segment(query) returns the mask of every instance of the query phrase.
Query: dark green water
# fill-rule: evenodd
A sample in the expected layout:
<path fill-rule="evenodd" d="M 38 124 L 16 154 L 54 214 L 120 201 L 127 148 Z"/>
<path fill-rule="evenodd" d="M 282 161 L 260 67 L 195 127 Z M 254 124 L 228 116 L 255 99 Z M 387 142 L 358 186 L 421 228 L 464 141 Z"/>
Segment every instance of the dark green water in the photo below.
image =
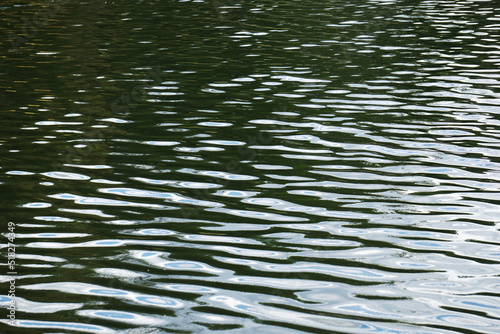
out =
<path fill-rule="evenodd" d="M 0 201 L 2 237 L 2 280 L 0 333 L 402 333 L 500 333 L 500 11 L 495 1 L 237 1 L 228 0 L 188 1 L 157 0 L 127 1 L 48 1 L 32 3 L 4 0 L 0 6 Z M 15 327 L 9 325 L 8 222 L 15 224 Z"/>

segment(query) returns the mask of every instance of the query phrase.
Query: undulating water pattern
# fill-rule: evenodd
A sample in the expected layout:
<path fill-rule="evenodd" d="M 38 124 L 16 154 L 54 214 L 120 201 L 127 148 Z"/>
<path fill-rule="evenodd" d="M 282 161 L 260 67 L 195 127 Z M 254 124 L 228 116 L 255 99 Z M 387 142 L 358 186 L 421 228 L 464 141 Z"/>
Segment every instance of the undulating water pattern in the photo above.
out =
<path fill-rule="evenodd" d="M 61 0 L 26 2 L 7 0 L 0 5 L 2 37 L 1 57 L 0 187 L 3 243 L 0 303 L 8 306 L 7 222 L 16 224 L 16 327 L 10 326 L 4 308 L 0 333 L 439 333 L 500 333 L 500 10 L 494 1 L 457 0 L 391 1 L 302 1 L 164 0 L 96 1 Z"/>

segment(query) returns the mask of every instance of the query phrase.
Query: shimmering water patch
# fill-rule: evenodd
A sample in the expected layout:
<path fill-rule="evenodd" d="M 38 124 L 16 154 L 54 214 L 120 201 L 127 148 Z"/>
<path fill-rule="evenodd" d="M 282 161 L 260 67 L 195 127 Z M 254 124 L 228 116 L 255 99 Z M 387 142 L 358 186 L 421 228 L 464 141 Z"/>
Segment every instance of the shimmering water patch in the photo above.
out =
<path fill-rule="evenodd" d="M 35 173 L 24 171 L 7 171 L 6 174 L 9 175 L 24 175 L 22 176 L 29 175 L 34 175 Z"/>
<path fill-rule="evenodd" d="M 61 322 L 45 321 L 23 320 L 17 321 L 17 326 L 23 328 L 39 328 L 46 329 L 65 330 L 69 330 L 78 331 L 86 333 L 99 333 L 106 334 L 115 332 L 112 329 L 102 326 L 83 323 L 71 322 Z"/>
<path fill-rule="evenodd" d="M 22 207 L 34 209 L 47 208 L 51 207 L 52 205 L 51 203 L 37 202 L 30 202 L 32 203 L 27 203 L 22 205 Z"/>
<path fill-rule="evenodd" d="M 89 180 L 90 178 L 89 176 L 81 174 L 76 173 L 64 172 L 45 172 L 47 173 L 42 173 L 40 174 L 54 179 L 71 180 Z"/>

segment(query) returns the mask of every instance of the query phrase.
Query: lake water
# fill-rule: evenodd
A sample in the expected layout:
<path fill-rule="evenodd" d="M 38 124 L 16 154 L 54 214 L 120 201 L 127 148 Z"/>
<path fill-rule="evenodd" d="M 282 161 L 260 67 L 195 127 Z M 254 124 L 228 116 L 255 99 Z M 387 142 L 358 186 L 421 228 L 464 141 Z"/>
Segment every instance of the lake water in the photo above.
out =
<path fill-rule="evenodd" d="M 3 241 L 0 333 L 264 333 L 292 333 L 500 333 L 500 10 L 493 1 L 289 1 L 177 0 L 85 1 L 69 0 L 29 2 L 6 0 L 0 6 L 2 37 L 0 79 L 0 202 Z M 15 328 L 8 318 L 10 272 L 15 269 Z M 15 227 L 15 267 L 7 268 L 9 224 Z"/>

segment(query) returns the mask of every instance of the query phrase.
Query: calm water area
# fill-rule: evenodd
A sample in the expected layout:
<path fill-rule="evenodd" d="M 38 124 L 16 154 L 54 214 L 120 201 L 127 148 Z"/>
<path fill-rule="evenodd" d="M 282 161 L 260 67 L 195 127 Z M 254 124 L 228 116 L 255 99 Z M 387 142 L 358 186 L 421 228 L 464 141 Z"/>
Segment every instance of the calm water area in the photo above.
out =
<path fill-rule="evenodd" d="M 1 253 L 0 334 L 118 333 L 123 334 L 205 333 L 238 334 L 369 333 L 418 334 L 499 334 L 500 330 L 500 10 L 498 1 L 476 0 L 263 0 L 259 1 L 217 0 L 63 0 L 23 1 L 3 0 L 0 4 L 0 212 Z"/>

